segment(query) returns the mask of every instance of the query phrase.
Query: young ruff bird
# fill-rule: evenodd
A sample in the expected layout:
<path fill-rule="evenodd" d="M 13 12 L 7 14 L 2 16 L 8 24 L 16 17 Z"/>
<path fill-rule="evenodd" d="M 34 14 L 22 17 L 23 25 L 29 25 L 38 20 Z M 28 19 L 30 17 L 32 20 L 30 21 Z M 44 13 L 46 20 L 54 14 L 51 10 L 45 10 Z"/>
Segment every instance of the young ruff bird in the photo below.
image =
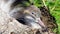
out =
<path fill-rule="evenodd" d="M 36 29 L 43 28 L 45 27 L 44 23 L 42 22 L 40 17 L 41 16 L 41 12 L 40 11 L 39 8 L 36 7 L 37 7 L 32 5 L 31 6 L 27 7 L 24 9 L 19 8 L 20 10 L 18 10 L 18 8 L 16 8 L 9 13 L 12 13 L 10 15 L 16 19 L 21 23 L 29 26 L 33 28 L 36 28 Z M 21 11 L 22 10 L 22 11 Z"/>

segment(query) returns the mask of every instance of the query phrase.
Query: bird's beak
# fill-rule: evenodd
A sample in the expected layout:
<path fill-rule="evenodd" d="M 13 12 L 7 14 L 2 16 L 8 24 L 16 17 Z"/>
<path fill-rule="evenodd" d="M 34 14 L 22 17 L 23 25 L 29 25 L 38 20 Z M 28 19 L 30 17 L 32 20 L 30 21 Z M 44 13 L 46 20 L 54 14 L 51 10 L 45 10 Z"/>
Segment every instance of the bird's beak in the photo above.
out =
<path fill-rule="evenodd" d="M 45 27 L 44 23 L 42 22 L 40 18 L 37 18 L 36 21 L 41 27 Z"/>

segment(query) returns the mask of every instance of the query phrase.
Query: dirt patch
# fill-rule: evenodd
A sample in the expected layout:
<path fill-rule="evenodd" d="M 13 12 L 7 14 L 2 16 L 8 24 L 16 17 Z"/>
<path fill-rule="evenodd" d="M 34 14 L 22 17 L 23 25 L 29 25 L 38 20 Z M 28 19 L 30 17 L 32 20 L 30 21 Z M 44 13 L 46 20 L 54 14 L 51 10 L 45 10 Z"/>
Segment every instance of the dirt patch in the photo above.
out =
<path fill-rule="evenodd" d="M 50 14 L 50 13 L 49 9 L 44 6 L 40 8 L 41 12 L 41 18 L 42 20 L 49 30 L 53 30 L 52 29 L 58 28 L 58 24 L 57 26 L 55 18 Z"/>

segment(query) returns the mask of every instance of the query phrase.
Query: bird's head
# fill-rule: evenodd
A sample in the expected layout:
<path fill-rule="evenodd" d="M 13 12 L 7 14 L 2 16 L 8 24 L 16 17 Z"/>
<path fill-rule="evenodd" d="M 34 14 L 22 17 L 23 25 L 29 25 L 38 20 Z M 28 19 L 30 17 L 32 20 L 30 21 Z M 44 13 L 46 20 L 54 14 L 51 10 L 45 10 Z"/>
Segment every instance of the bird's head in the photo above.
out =
<path fill-rule="evenodd" d="M 41 27 L 45 27 L 44 23 L 42 22 L 40 17 L 41 17 L 41 12 L 40 9 L 35 6 L 31 6 L 26 8 L 26 9 L 24 10 L 25 19 L 27 19 L 27 21 L 29 21 L 31 23 L 32 22 L 33 24 L 36 23 L 34 26 L 36 26 L 36 28 L 41 28 L 39 27 L 40 25 Z M 33 23 L 33 22 L 35 22 Z M 38 25 L 38 26 L 37 26 Z"/>

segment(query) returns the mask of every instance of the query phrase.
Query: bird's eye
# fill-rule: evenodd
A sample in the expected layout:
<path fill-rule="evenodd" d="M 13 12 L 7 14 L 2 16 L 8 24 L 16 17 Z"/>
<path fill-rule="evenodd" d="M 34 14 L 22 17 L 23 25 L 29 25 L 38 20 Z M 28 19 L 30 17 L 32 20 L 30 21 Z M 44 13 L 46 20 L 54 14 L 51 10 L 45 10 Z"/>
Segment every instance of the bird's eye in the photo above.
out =
<path fill-rule="evenodd" d="M 31 13 L 34 14 L 34 12 Z"/>

